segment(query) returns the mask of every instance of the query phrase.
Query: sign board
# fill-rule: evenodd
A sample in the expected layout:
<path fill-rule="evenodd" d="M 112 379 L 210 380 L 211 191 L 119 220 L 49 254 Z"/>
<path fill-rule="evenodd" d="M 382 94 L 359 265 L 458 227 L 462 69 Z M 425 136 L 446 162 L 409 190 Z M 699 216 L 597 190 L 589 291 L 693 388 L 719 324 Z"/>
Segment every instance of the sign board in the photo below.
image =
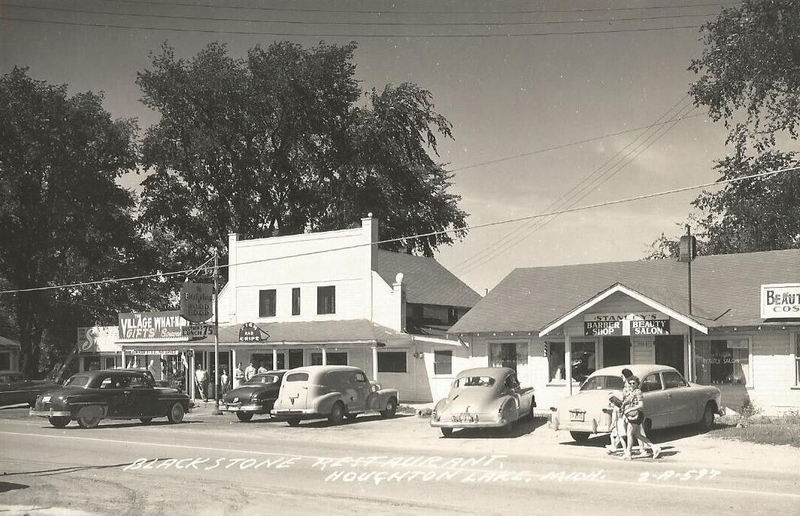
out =
<path fill-rule="evenodd" d="M 267 340 L 270 334 L 260 329 L 255 323 L 249 322 L 242 325 L 239 332 L 239 342 L 259 342 Z"/>
<path fill-rule="evenodd" d="M 168 339 L 184 340 L 181 328 L 189 323 L 181 316 L 179 311 L 167 311 L 165 312 L 131 313 L 119 313 L 119 338 L 129 340 Z"/>
<path fill-rule="evenodd" d="M 787 283 L 785 284 L 775 284 L 761 285 L 760 310 L 762 319 L 800 319 L 800 283 Z"/>
<path fill-rule="evenodd" d="M 136 355 L 178 355 L 180 351 L 176 350 L 150 349 L 138 349 L 140 348 L 132 349 L 129 348 L 124 350 L 126 353 L 130 353 Z"/>
<path fill-rule="evenodd" d="M 119 332 L 117 326 L 94 326 L 92 327 L 81 327 L 77 328 L 77 339 L 76 344 L 78 353 L 98 353 L 109 352 L 114 353 L 119 352 L 121 348 L 116 342 L 119 337 Z"/>
<path fill-rule="evenodd" d="M 625 336 L 670 335 L 669 318 L 657 312 L 640 312 L 638 313 L 600 313 L 584 315 L 584 336 Z"/>
<path fill-rule="evenodd" d="M 213 284 L 207 283 L 186 282 L 182 284 L 180 295 L 180 312 L 182 317 L 191 322 L 198 323 L 206 321 L 213 316 Z"/>
<path fill-rule="evenodd" d="M 201 339 L 206 337 L 214 335 L 214 325 L 210 324 L 194 324 L 182 327 L 182 335 L 189 337 L 192 339 Z"/>

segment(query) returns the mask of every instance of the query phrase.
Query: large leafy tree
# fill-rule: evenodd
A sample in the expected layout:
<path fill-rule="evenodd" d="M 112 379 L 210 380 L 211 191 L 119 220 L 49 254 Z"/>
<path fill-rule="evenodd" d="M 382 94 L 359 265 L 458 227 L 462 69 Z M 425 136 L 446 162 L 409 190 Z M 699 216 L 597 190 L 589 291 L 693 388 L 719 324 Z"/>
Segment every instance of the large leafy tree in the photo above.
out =
<path fill-rule="evenodd" d="M 88 92 L 69 96 L 65 85 L 55 86 L 30 78 L 26 69 L 15 68 L 0 78 L 0 188 L 0 284 L 4 290 L 26 289 L 122 276 L 154 264 L 142 262 L 142 257 L 153 256 L 149 246 L 139 237 L 133 218 L 134 198 L 130 192 L 118 186 L 115 179 L 136 165 L 135 124 L 132 120 L 115 120 L 102 108 L 102 96 Z M 2 294 L 1 306 L 6 308 L 16 327 L 12 334 L 22 342 L 22 369 L 31 376 L 75 345 L 76 326 L 113 321 L 115 310 L 131 305 L 136 287 L 122 287 L 113 283 L 92 286 Z M 151 290 L 145 288 L 137 293 L 146 297 Z"/>
<path fill-rule="evenodd" d="M 436 152 L 437 136 L 451 137 L 449 122 L 434 110 L 429 91 L 409 83 L 364 94 L 355 78 L 354 44 L 339 46 L 321 44 L 311 49 L 284 42 L 250 49 L 245 59 L 230 57 L 225 46 L 213 42 L 191 59 L 179 59 L 168 45 L 152 58 L 152 66 L 138 75 L 144 103 L 161 114 L 160 122 L 147 130 L 142 146 L 143 164 L 151 172 L 143 182 L 143 222 L 154 232 L 167 227 L 175 243 L 170 262 L 195 264 L 215 248 L 224 255 L 229 231 L 253 237 L 343 228 L 356 223 L 370 211 L 381 220 L 383 240 L 463 226 L 466 214 L 457 207 L 459 197 L 448 192 L 450 176 L 429 154 Z M 387 247 L 404 247 L 429 256 L 438 246 L 452 242 L 454 235 L 442 234 L 395 243 Z"/>
<path fill-rule="evenodd" d="M 794 0 L 746 0 L 739 6 L 724 9 L 717 19 L 704 25 L 702 32 L 705 45 L 702 55 L 691 63 L 690 69 L 700 76 L 689 88 L 697 105 L 706 107 L 712 120 L 722 122 L 728 131 L 727 143 L 731 148 L 730 155 L 718 161 L 716 167 L 723 181 L 765 172 L 798 166 L 797 140 L 800 117 L 800 5 Z M 704 240 L 704 252 L 711 254 L 754 251 L 800 247 L 800 172 L 792 171 L 772 176 L 735 182 L 712 192 L 703 192 L 694 202 L 697 231 Z M 660 239 L 654 243 L 654 254 L 669 252 L 670 239 Z"/>

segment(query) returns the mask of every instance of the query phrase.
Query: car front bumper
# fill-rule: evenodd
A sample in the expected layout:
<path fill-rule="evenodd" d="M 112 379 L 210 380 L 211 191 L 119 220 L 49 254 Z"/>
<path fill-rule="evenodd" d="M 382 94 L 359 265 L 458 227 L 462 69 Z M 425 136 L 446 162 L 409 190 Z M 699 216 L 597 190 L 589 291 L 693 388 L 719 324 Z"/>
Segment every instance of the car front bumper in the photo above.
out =
<path fill-rule="evenodd" d="M 506 419 L 492 420 L 481 420 L 472 422 L 466 421 L 449 421 L 441 419 L 437 421 L 431 420 L 430 426 L 433 427 L 459 429 L 468 428 L 499 428 L 507 426 L 509 423 Z"/>
<path fill-rule="evenodd" d="M 67 410 L 62 411 L 50 409 L 35 409 L 33 408 L 29 410 L 29 416 L 48 417 L 71 417 L 71 412 Z"/>
<path fill-rule="evenodd" d="M 219 407 L 221 411 L 226 412 L 250 412 L 262 414 L 265 414 L 270 412 L 264 404 L 252 403 L 243 404 L 241 403 L 221 403 Z"/>
<path fill-rule="evenodd" d="M 273 418 L 282 419 L 316 419 L 327 418 L 328 414 L 321 414 L 313 409 L 273 409 L 270 413 Z"/>

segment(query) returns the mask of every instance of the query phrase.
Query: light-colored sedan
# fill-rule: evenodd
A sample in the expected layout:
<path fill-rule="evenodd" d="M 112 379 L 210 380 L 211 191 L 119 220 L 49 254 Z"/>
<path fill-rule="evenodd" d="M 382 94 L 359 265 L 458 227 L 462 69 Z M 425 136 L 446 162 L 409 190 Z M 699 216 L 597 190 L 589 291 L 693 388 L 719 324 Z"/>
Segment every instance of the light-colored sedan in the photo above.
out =
<path fill-rule="evenodd" d="M 432 427 L 439 427 L 444 437 L 449 437 L 455 429 L 464 428 L 511 427 L 515 421 L 525 417 L 532 417 L 535 404 L 533 387 L 521 388 L 514 369 L 499 367 L 486 367 L 465 370 L 459 373 L 453 383 L 448 396 L 437 403 L 432 413 L 430 423 Z"/>
<path fill-rule="evenodd" d="M 611 412 L 609 398 L 612 394 L 621 399 L 623 386 L 622 370 L 628 368 L 640 379 L 643 396 L 645 418 L 643 425 L 646 431 L 692 424 L 696 424 L 702 429 L 709 429 L 713 423 L 715 414 L 724 415 L 720 392 L 716 387 L 691 384 L 675 369 L 668 366 L 648 364 L 637 364 L 608 367 L 595 371 L 585 381 L 577 394 L 560 400 L 555 407 L 551 407 L 551 428 L 558 430 L 568 430 L 576 441 L 586 440 L 591 434 L 610 432 Z"/>

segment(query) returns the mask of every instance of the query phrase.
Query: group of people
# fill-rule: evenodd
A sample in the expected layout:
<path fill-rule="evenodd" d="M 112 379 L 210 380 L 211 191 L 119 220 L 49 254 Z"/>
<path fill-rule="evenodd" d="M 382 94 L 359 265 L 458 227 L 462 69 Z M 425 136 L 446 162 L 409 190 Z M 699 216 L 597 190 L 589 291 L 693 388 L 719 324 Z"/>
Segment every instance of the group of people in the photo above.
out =
<path fill-rule="evenodd" d="M 607 446 L 609 453 L 623 451 L 623 459 L 632 459 L 633 438 L 638 440 L 641 454 L 646 454 L 644 447 L 647 446 L 651 451 L 653 458 L 658 458 L 661 452 L 661 448 L 651 442 L 645 434 L 642 424 L 645 419 L 644 405 L 639 378 L 633 374 L 631 370 L 626 368 L 622 370 L 624 382 L 623 387 L 623 399 L 621 400 L 612 394 L 608 397 L 612 411 L 611 434 L 611 444 Z"/>
<path fill-rule="evenodd" d="M 244 382 L 249 381 L 254 375 L 269 372 L 262 364 L 257 369 L 252 361 L 251 361 L 246 369 L 242 370 L 242 364 L 240 361 L 234 370 L 232 379 L 228 376 L 227 368 L 222 366 L 219 379 L 221 395 L 225 393 L 232 388 L 236 389 Z M 195 372 L 195 382 L 197 389 L 197 393 L 204 401 L 208 401 L 208 394 L 209 374 L 203 367 L 202 363 L 197 362 Z"/>

